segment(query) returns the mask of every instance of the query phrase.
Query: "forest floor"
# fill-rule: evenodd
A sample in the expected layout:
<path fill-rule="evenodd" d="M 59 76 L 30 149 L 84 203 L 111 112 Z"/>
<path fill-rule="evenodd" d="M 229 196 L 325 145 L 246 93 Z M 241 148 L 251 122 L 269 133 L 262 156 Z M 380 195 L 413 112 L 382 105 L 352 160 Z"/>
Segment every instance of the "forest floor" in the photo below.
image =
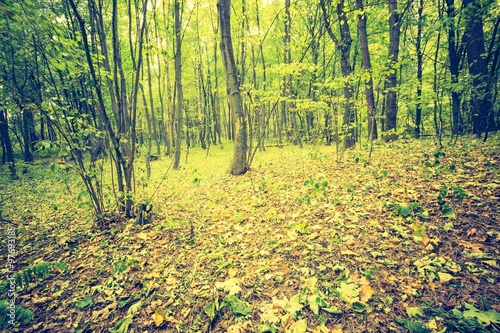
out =
<path fill-rule="evenodd" d="M 30 321 L 30 311 L 24 313 L 26 323 L 11 330 L 21 332 L 205 332 L 500 332 L 500 136 L 485 143 L 469 138 L 446 144 L 440 150 L 433 140 L 409 141 L 375 145 L 370 159 L 367 146 L 336 156 L 335 147 L 322 146 L 270 148 L 265 152 L 258 152 L 250 172 L 236 178 L 227 174 L 232 151 L 231 146 L 212 146 L 208 152 L 196 148 L 183 155 L 181 171 L 168 170 L 171 160 L 165 157 L 153 162 L 151 180 L 147 183 L 143 168 L 136 173 L 138 201 L 152 203 L 153 210 L 148 223 L 140 226 L 132 220 L 114 220 L 105 231 L 96 227 L 75 169 L 67 171 L 50 166 L 55 160 L 46 159 L 20 167 L 20 180 L 10 181 L 5 167 L 1 168 L 2 256 L 0 278 L 4 292 L 10 286 L 7 277 L 12 275 L 7 264 L 8 237 L 15 238 L 14 270 L 26 277 L 17 281 L 16 305 L 34 310 L 34 316 Z"/>

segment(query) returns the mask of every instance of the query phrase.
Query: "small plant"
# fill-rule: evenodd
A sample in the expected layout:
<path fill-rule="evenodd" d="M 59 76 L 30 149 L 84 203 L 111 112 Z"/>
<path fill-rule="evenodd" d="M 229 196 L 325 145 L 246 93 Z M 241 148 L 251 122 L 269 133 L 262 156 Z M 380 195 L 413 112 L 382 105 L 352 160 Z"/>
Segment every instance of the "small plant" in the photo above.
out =
<path fill-rule="evenodd" d="M 427 167 L 437 166 L 441 164 L 440 159 L 441 158 L 446 156 L 446 154 L 444 152 L 438 151 L 437 152 L 433 154 L 434 160 L 434 162 L 431 162 L 430 159 L 430 155 L 426 153 L 423 154 L 423 157 L 425 161 L 424 165 Z"/>
<path fill-rule="evenodd" d="M 137 263 L 137 260 L 124 256 L 124 257 L 119 259 L 114 265 L 112 271 L 113 274 L 117 273 L 119 274 L 129 270 L 129 268 L 131 268 L 136 267 Z"/>
<path fill-rule="evenodd" d="M 329 185 L 328 181 L 318 182 L 317 182 L 313 179 L 309 179 L 304 182 L 304 186 L 309 186 L 309 188 L 307 192 L 303 197 L 298 199 L 299 204 L 306 202 L 307 204 L 311 204 L 311 201 L 312 197 L 319 197 L 319 198 L 328 202 L 326 189 Z"/>
<path fill-rule="evenodd" d="M 466 191 L 459 186 L 457 185 L 452 185 L 451 188 L 453 198 L 460 202 L 462 202 L 464 199 L 469 197 L 469 196 Z"/>
<path fill-rule="evenodd" d="M 449 187 L 446 185 L 442 185 L 439 192 L 437 199 L 440 212 L 441 210 L 441 216 L 444 217 L 451 218 L 455 217 L 453 209 L 449 207 L 449 204 L 446 198 L 448 194 Z M 452 186 L 451 188 L 452 192 L 452 196 L 458 200 L 461 201 L 467 196 L 466 192 L 458 186 Z"/>
<path fill-rule="evenodd" d="M 69 271 L 68 264 L 61 262 L 44 262 L 31 266 L 18 272 L 14 276 L 18 288 L 27 289 L 30 283 L 36 281 L 40 279 L 45 279 L 49 277 L 51 272 L 56 271 L 62 272 L 63 274 Z M 0 294 L 5 297 L 6 294 L 10 285 L 10 281 L 6 280 L 0 284 Z"/>
<path fill-rule="evenodd" d="M 427 212 L 417 203 L 413 203 L 409 205 L 404 204 L 390 203 L 386 205 L 390 210 L 393 215 L 398 216 L 407 217 L 411 215 L 414 215 L 423 218 L 428 218 Z"/>
<path fill-rule="evenodd" d="M 32 321 L 34 317 L 34 311 L 30 308 L 25 308 L 20 305 L 15 305 L 13 308 L 7 300 L 0 300 L 0 328 L 6 329 L 10 326 L 12 327 L 18 324 L 25 325 Z"/>

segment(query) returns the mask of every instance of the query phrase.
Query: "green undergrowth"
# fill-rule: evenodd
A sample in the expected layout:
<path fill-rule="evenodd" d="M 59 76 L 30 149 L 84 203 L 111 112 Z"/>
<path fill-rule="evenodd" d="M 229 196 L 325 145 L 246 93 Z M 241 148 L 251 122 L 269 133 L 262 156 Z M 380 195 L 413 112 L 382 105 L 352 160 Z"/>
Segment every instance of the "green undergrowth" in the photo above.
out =
<path fill-rule="evenodd" d="M 8 181 L 8 171 L 2 169 L 3 197 L 11 196 L 16 199 L 3 201 L 1 209 L 7 225 L 15 227 L 19 267 L 18 294 L 25 297 L 17 305 L 31 310 L 16 328 L 19 332 L 56 331 L 69 327 L 70 332 L 100 331 L 121 332 L 141 331 L 196 332 L 491 332 L 499 331 L 500 298 L 495 291 L 499 282 L 500 238 L 498 227 L 500 188 L 498 136 L 485 144 L 468 137 L 441 148 L 432 140 L 375 143 L 371 158 L 368 146 L 336 155 L 334 147 L 318 146 L 271 148 L 257 154 L 250 172 L 235 178 L 227 173 L 232 153 L 232 145 L 212 146 L 209 152 L 199 149 L 184 151 L 180 171 L 167 171 L 172 159 L 163 156 L 152 162 L 151 180 L 146 179 L 143 155 L 138 156 L 136 199 L 154 207 L 145 225 L 137 225 L 134 219 L 113 221 L 106 230 L 97 230 L 74 167 L 56 168 L 49 159 L 25 166 L 27 170 L 16 183 Z M 106 171 L 102 188 L 108 192 L 112 183 Z M 4 268 L 0 276 L 3 282 L 7 273 Z M 106 193 L 112 206 L 114 195 Z"/>

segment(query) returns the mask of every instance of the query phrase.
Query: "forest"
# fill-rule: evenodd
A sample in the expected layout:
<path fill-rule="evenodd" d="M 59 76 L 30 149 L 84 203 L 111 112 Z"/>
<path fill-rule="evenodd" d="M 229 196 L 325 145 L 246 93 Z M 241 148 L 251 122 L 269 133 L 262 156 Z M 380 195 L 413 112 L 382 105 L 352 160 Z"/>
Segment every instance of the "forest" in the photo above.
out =
<path fill-rule="evenodd" d="M 0 0 L 0 140 L 2 151 L 0 169 L 0 329 L 9 332 L 261 332 L 320 333 L 393 332 L 500 332 L 500 103 L 498 99 L 500 66 L 500 6 L 497 0 L 203 0 Z"/>

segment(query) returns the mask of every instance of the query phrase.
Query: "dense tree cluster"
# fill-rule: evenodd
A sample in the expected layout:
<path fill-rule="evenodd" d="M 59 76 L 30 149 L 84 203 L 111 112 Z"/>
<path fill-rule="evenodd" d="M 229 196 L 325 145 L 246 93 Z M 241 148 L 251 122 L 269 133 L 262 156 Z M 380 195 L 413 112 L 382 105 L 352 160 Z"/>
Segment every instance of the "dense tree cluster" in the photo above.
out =
<path fill-rule="evenodd" d="M 304 0 L 294 1 L 244 0 L 240 1 L 162 0 L 50 0 L 4 0 L 0 4 L 0 131 L 3 164 L 7 163 L 12 177 L 16 177 L 16 158 L 28 162 L 47 153 L 72 156 L 99 217 L 105 213 L 98 160 L 106 155 L 113 164 L 118 206 L 127 216 L 133 215 L 134 163 L 138 147 L 145 146 L 148 176 L 151 158 L 164 154 L 174 157 L 174 168 L 179 168 L 182 148 L 200 146 L 205 149 L 229 140 L 235 140 L 235 159 L 230 173 L 241 174 L 247 170 L 256 151 L 265 149 L 267 143 L 278 145 L 312 143 L 335 144 L 347 149 L 377 137 L 392 141 L 401 135 L 459 135 L 472 132 L 486 140 L 489 131 L 497 130 L 500 124 L 498 89 L 500 46 L 500 8 L 493 0 L 416 0 L 358 1 Z"/>

